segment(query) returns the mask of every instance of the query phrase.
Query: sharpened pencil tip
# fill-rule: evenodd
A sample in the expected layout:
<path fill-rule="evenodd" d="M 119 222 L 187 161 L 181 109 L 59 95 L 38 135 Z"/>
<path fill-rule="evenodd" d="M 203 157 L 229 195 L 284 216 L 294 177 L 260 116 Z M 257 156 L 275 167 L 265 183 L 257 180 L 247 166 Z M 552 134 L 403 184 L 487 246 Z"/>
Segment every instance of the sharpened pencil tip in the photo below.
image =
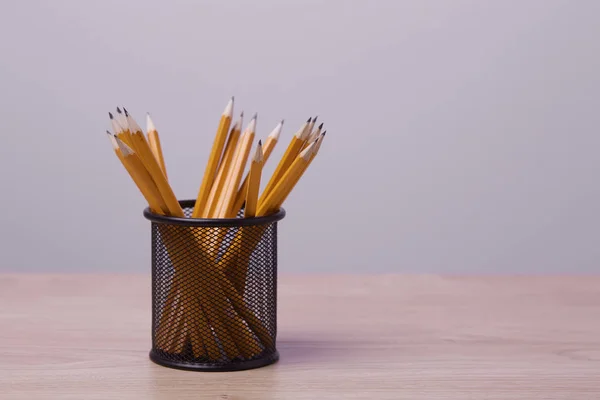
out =
<path fill-rule="evenodd" d="M 149 113 L 147 113 L 146 116 L 146 131 L 149 135 L 150 133 L 151 132 L 155 132 L 157 131 L 155 126 L 153 122 Z"/>
<path fill-rule="evenodd" d="M 312 118 L 313 117 L 309 117 L 307 121 L 305 122 L 310 123 L 312 119 Z"/>
<path fill-rule="evenodd" d="M 300 152 L 299 157 L 301 157 L 305 159 L 309 159 L 308 158 L 312 152 L 315 147 L 316 144 L 313 142 L 304 149 L 304 150 Z"/>
<path fill-rule="evenodd" d="M 129 116 L 129 114 L 127 110 L 126 110 L 124 106 L 123 109 L 125 116 Z"/>
<path fill-rule="evenodd" d="M 325 136 L 325 135 L 327 131 L 323 131 L 321 134 L 322 137 Z"/>
<path fill-rule="evenodd" d="M 252 118 L 254 120 L 258 119 L 257 118 L 257 115 L 259 114 L 255 113 Z"/>
<path fill-rule="evenodd" d="M 321 129 L 323 128 L 324 123 L 321 123 L 318 128 Z"/>
<path fill-rule="evenodd" d="M 282 119 L 271 132 L 268 136 L 270 138 L 272 138 L 272 140 L 279 140 L 279 139 L 282 129 L 284 121 L 283 119 Z"/>
<path fill-rule="evenodd" d="M 244 131 L 244 134 L 248 133 L 252 133 L 254 134 L 256 130 L 257 120 L 257 115 L 255 114 L 251 120 L 249 122 L 246 127 Z"/>
<path fill-rule="evenodd" d="M 110 112 L 108 112 L 110 119 L 114 119 L 114 117 L 112 113 Z"/>
<path fill-rule="evenodd" d="M 234 104 L 234 97 L 232 96 L 230 100 L 228 102 L 222 114 L 222 116 L 230 118 L 232 117 Z"/>
<path fill-rule="evenodd" d="M 117 113 L 121 114 L 122 112 L 120 108 L 118 107 L 116 107 L 116 109 Z"/>
<path fill-rule="evenodd" d="M 282 125 L 283 125 L 285 120 L 283 118 L 280 123 Z"/>
<path fill-rule="evenodd" d="M 118 149 L 118 143 L 117 143 L 114 135 L 108 130 L 106 130 L 106 132 L 108 135 L 108 137 L 112 145 L 113 149 Z"/>
<path fill-rule="evenodd" d="M 253 157 L 253 161 L 256 162 L 263 162 L 264 158 L 264 156 L 262 146 L 262 140 L 259 140 Z"/>
<path fill-rule="evenodd" d="M 316 124 L 317 118 L 318 120 L 318 115 L 314 117 L 312 121 L 314 125 L 315 122 Z"/>

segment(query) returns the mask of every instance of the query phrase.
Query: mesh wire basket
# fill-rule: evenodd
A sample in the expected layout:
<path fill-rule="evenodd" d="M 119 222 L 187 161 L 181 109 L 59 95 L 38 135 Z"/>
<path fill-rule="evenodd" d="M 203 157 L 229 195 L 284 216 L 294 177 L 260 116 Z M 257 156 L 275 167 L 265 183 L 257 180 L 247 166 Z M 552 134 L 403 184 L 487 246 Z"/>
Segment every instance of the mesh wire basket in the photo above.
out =
<path fill-rule="evenodd" d="M 284 210 L 265 217 L 221 219 L 202 219 L 176 218 L 158 215 L 146 209 L 143 214 L 151 223 L 152 253 L 152 338 L 151 361 L 164 366 L 188 370 L 229 371 L 256 368 L 276 362 L 280 358 L 276 348 L 277 314 L 277 222 L 285 216 Z M 190 217 L 194 204 L 193 199 L 180 202 L 186 216 Z"/>

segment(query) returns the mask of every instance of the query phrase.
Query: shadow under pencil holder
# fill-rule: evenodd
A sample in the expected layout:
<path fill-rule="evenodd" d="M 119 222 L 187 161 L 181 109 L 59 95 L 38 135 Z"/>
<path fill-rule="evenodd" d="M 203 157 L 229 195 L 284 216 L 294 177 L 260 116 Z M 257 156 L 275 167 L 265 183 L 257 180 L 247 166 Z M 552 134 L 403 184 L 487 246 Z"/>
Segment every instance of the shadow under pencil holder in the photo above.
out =
<path fill-rule="evenodd" d="M 207 371 L 230 371 L 257 368 L 276 362 L 280 357 L 276 348 L 277 314 L 277 223 L 286 216 L 283 209 L 269 216 L 251 218 L 205 219 L 178 218 L 154 214 L 147 207 L 143 214 L 151 223 L 152 257 L 152 347 L 149 359 L 163 366 L 181 369 Z M 187 218 L 192 214 L 194 200 L 179 201 Z"/>

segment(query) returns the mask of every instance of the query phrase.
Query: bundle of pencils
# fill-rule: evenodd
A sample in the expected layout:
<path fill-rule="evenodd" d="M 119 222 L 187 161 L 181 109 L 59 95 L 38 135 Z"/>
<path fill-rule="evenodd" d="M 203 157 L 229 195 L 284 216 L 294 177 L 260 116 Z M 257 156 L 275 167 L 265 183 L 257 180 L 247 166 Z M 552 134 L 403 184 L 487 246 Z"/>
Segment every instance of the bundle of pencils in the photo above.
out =
<path fill-rule="evenodd" d="M 107 132 L 116 155 L 146 200 L 149 208 L 155 214 L 183 218 L 223 219 L 259 217 L 277 213 L 317 155 L 325 135 L 322 124 L 316 126 L 317 117 L 309 118 L 294 134 L 270 178 L 261 193 L 262 170 L 280 139 L 284 121 L 279 122 L 263 143 L 260 139 L 251 152 L 257 129 L 257 114 L 242 131 L 243 112 L 232 125 L 234 102 L 232 97 L 221 116 L 191 216 L 186 216 L 169 183 L 165 161 L 158 132 L 149 114 L 146 120 L 146 135 L 132 116 L 124 109 L 116 108 L 116 114 L 109 113 L 112 130 Z M 181 230 L 176 238 L 171 230 L 159 226 L 160 235 L 173 266 L 173 279 L 158 322 L 157 335 L 158 347 L 168 353 L 179 353 L 186 347 L 191 348 L 195 356 L 211 361 L 252 358 L 271 345 L 273 341 L 262 322 L 245 303 L 244 290 L 250 255 L 247 250 L 257 246 L 263 233 L 260 226 L 251 232 L 245 227 L 236 230 L 234 238 L 225 243 L 226 229 L 219 230 L 216 240 L 201 241 L 191 228 Z M 196 272 L 201 267 L 203 275 L 209 278 L 188 282 L 185 278 Z M 197 304 L 199 312 L 182 313 L 182 306 Z M 184 234 L 186 245 L 183 252 L 179 243 Z"/>

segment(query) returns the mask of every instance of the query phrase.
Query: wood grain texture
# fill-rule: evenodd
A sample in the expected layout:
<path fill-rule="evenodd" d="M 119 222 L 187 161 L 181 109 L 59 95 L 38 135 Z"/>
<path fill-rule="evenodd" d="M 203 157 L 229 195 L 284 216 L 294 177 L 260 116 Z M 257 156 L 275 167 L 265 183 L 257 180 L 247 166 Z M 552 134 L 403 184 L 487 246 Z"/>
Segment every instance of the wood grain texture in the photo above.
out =
<path fill-rule="evenodd" d="M 280 278 L 278 347 L 282 356 L 279 363 L 260 369 L 240 372 L 204 373 L 174 370 L 155 365 L 147 358 L 150 345 L 150 279 L 144 276 L 54 275 L 0 275 L 0 399 L 383 399 L 600 399 L 600 277 L 460 277 L 418 276 L 284 276 Z"/>

